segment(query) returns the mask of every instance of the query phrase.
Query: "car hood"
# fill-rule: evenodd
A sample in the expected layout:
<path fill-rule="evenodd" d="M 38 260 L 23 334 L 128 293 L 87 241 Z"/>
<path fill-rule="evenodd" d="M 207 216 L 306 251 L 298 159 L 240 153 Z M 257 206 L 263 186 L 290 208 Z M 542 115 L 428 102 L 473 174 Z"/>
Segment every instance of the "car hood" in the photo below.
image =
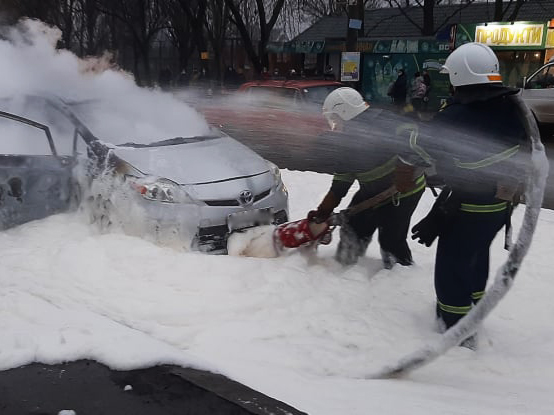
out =
<path fill-rule="evenodd" d="M 169 179 L 180 184 L 190 184 L 209 183 L 260 174 L 269 170 L 267 162 L 255 152 L 230 137 L 222 137 L 199 142 L 167 146 L 138 148 L 128 147 L 115 147 L 113 151 L 120 158 L 145 174 Z"/>

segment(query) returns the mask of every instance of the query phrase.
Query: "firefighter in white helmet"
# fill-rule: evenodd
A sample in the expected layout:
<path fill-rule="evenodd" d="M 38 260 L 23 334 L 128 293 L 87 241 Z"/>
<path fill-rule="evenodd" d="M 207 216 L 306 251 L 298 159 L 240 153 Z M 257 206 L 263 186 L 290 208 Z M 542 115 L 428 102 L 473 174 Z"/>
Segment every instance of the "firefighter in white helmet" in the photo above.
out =
<path fill-rule="evenodd" d="M 488 46 L 478 43 L 468 43 L 459 47 L 448 56 L 443 67 L 443 73 L 447 73 L 455 91 L 451 103 L 440 111 L 432 122 L 432 129 L 442 137 L 424 149 L 435 159 L 437 171 L 446 185 L 428 215 L 412 229 L 412 238 L 429 247 L 438 236 L 435 270 L 436 307 L 439 327 L 446 329 L 458 322 L 484 294 L 489 272 L 489 248 L 496 235 L 505 225 L 508 229 L 512 206 L 517 203 L 519 181 L 524 180 L 527 136 L 516 89 L 503 86 L 497 57 Z M 476 336 L 465 340 L 465 345 L 471 348 L 475 347 Z M 417 145 L 417 138 L 412 137 L 412 143 Z"/>
<path fill-rule="evenodd" d="M 384 267 L 389 269 L 396 263 L 403 265 L 413 264 L 412 255 L 406 240 L 412 214 L 425 188 L 425 180 L 422 169 L 418 173 L 399 159 L 394 144 L 384 139 L 375 138 L 375 131 L 372 126 L 373 116 L 368 110 L 369 106 L 355 89 L 343 86 L 331 92 L 324 101 L 323 113 L 333 131 L 328 136 L 328 144 L 322 142 L 319 148 L 330 147 L 337 151 L 335 158 L 340 160 L 335 164 L 336 168 L 331 187 L 317 209 L 309 212 L 308 218 L 317 221 L 323 221 L 327 219 L 357 179 L 360 188 L 350 203 L 351 207 L 379 195 L 391 195 L 376 205 L 349 216 L 346 223 L 342 223 L 340 231 L 340 240 L 335 259 L 345 265 L 353 264 L 364 254 L 373 235 L 377 229 Z"/>

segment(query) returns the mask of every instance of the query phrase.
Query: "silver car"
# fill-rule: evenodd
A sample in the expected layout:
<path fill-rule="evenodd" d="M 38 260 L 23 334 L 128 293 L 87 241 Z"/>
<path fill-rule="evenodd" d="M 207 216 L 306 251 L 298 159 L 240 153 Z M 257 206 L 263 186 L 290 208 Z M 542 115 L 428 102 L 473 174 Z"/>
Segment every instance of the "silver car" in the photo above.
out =
<path fill-rule="evenodd" d="M 56 148 L 55 136 L 46 125 L 8 112 L 0 112 L 0 128 L 5 128 L 8 121 L 39 129 L 49 151 L 34 155 L 23 155 L 17 152 L 5 153 L 0 156 L 0 230 L 71 208 L 83 200 L 82 207 L 88 211 L 93 222 L 97 222 L 103 227 L 121 228 L 127 233 L 151 237 L 158 242 L 176 244 L 204 251 L 224 253 L 229 232 L 260 224 L 281 223 L 288 221 L 288 195 L 277 167 L 235 140 L 213 128 L 208 135 L 189 137 L 185 136 L 138 143 L 131 142 L 115 145 L 100 140 L 83 124 L 72 109 L 73 105 L 48 97 L 41 108 L 43 112 L 53 110 L 72 125 L 72 144 L 67 155 L 61 156 Z M 34 103 L 43 98 L 33 97 Z M 2 140 L 9 141 L 4 133 Z"/>
<path fill-rule="evenodd" d="M 554 131 L 554 58 L 548 63 L 524 79 L 523 86 L 521 90 L 521 96 L 532 111 L 541 127 L 547 128 L 551 131 Z"/>

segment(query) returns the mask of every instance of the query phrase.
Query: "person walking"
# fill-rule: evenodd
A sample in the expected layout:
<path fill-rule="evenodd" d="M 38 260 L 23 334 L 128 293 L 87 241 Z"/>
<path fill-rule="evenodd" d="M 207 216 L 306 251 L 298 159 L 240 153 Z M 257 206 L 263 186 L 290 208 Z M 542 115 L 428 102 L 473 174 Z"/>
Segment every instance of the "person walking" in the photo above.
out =
<path fill-rule="evenodd" d="M 397 78 L 392 85 L 390 89 L 390 95 L 392 99 L 394 105 L 400 108 L 404 107 L 406 103 L 407 91 L 407 78 L 404 69 L 399 69 Z"/>
<path fill-rule="evenodd" d="M 427 111 L 430 97 L 430 94 L 432 86 L 431 78 L 429 73 L 428 70 L 424 69 L 422 73 L 423 79 L 423 81 L 426 87 L 425 95 L 423 98 L 423 111 Z"/>
<path fill-rule="evenodd" d="M 412 105 L 415 111 L 419 112 L 423 110 L 423 101 L 426 94 L 426 90 L 427 88 L 424 82 L 424 78 L 422 77 L 420 72 L 416 72 L 412 81 L 410 98 L 410 102 Z"/>
<path fill-rule="evenodd" d="M 488 46 L 478 43 L 468 43 L 459 47 L 448 56 L 443 67 L 443 73 L 448 73 L 451 83 L 455 89 L 452 102 L 436 115 L 431 124 L 433 131 L 446 137 L 441 143 L 436 140 L 424 150 L 435 159 L 437 171 L 446 184 L 427 216 L 412 228 L 413 238 L 429 247 L 438 236 L 435 266 L 436 311 L 440 328 L 444 330 L 454 326 L 484 295 L 489 273 L 489 252 L 492 241 L 503 226 L 509 227 L 512 208 L 518 199 L 518 188 L 526 173 L 527 154 L 525 150 L 528 140 L 515 94 L 519 90 L 503 86 L 499 70 L 499 63 L 494 53 Z M 476 336 L 465 339 L 462 345 L 471 348 L 476 348 Z"/>
<path fill-rule="evenodd" d="M 308 219 L 321 222 L 327 219 L 345 196 L 355 181 L 359 183 L 359 189 L 350 202 L 349 208 L 353 209 L 371 198 L 383 198 L 380 203 L 347 216 L 346 223 L 341 223 L 340 238 L 335 259 L 343 265 L 355 264 L 360 257 L 364 255 L 373 235 L 377 231 L 384 267 L 390 269 L 397 263 L 406 266 L 413 264 L 411 251 L 406 240 L 412 215 L 425 188 L 425 178 L 422 170 L 416 171 L 413 167 L 402 162 L 394 146 L 386 140 L 371 139 L 373 115 L 366 111 L 369 106 L 358 92 L 352 88 L 342 87 L 331 92 L 324 101 L 323 112 L 333 131 L 324 139 L 318 139 L 318 148 L 331 148 L 337 153 L 333 156 L 338 160 L 330 189 L 317 208 L 308 213 Z M 345 149 L 343 154 L 339 153 L 341 148 Z"/>

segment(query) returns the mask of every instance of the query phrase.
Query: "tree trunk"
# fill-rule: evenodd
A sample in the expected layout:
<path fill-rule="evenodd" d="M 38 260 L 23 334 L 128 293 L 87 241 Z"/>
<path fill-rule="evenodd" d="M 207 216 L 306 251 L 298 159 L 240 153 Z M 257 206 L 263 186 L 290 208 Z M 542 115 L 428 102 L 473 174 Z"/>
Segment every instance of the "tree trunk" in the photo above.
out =
<path fill-rule="evenodd" d="M 146 85 L 151 86 L 153 82 L 151 71 L 150 62 L 150 53 L 149 46 L 150 46 L 148 41 L 140 45 L 140 57 L 142 61 L 144 72 L 144 77 L 143 81 L 144 81 Z"/>
<path fill-rule="evenodd" d="M 502 21 L 503 17 L 503 0 L 495 0 L 494 17 L 494 21 Z"/>
<path fill-rule="evenodd" d="M 423 9 L 423 27 L 422 34 L 427 36 L 434 35 L 434 8 L 435 4 L 434 0 L 424 0 Z"/>

